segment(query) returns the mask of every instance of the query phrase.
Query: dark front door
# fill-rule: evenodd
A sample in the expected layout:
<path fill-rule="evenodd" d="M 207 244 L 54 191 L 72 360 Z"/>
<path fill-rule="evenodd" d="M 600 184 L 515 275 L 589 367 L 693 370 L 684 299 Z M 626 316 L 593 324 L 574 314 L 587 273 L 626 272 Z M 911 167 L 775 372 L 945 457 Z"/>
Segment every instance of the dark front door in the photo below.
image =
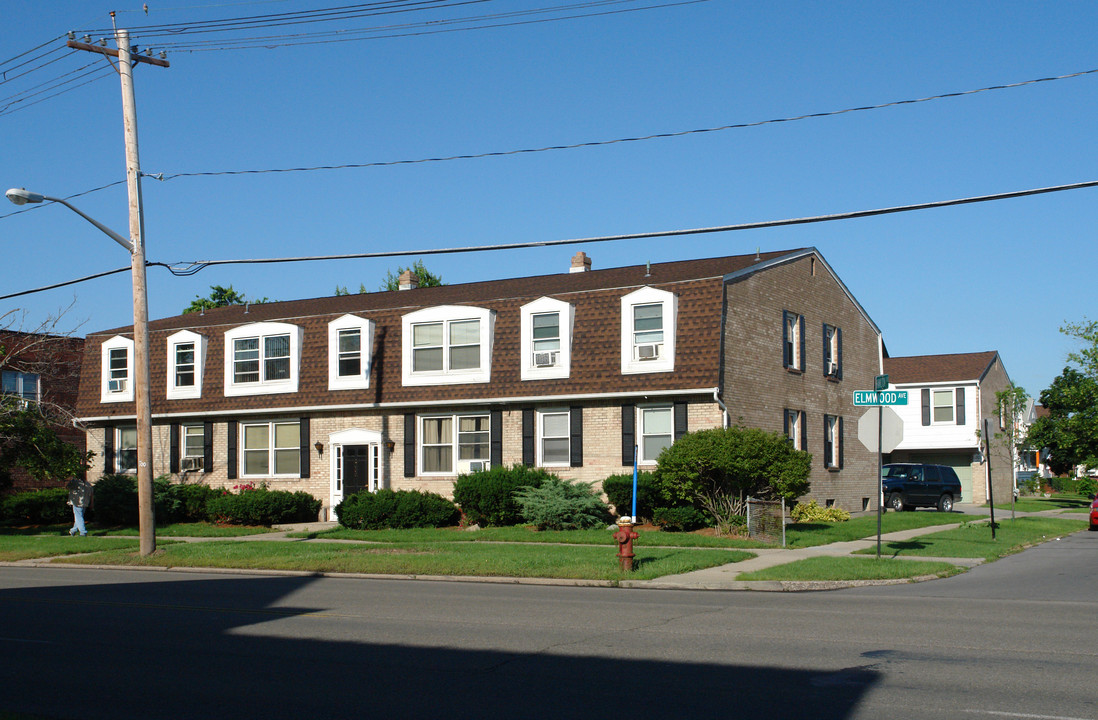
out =
<path fill-rule="evenodd" d="M 344 498 L 369 488 L 369 446 L 343 446 L 343 488 Z"/>

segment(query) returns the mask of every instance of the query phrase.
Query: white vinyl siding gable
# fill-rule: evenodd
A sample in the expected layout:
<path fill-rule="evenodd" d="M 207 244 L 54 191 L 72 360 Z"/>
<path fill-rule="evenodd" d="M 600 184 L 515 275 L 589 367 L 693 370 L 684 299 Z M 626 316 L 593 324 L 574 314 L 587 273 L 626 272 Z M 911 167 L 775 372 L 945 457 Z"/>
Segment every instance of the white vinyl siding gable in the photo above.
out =
<path fill-rule="evenodd" d="M 372 321 L 352 315 L 345 315 L 328 324 L 328 390 L 359 389 L 368 388 L 371 370 L 374 325 Z"/>
<path fill-rule="evenodd" d="M 675 367 L 676 326 L 677 318 L 677 295 L 650 287 L 645 287 L 621 297 L 621 374 L 636 374 L 658 372 L 673 372 Z"/>
<path fill-rule="evenodd" d="M 547 297 L 543 297 L 520 308 L 520 367 L 522 380 L 569 378 L 571 361 L 571 342 L 574 323 L 574 305 Z"/>
<path fill-rule="evenodd" d="M 240 326 L 225 333 L 225 396 L 233 396 L 290 393 L 298 391 L 303 330 L 292 324 L 271 322 Z"/>
<path fill-rule="evenodd" d="M 101 402 L 105 403 L 116 402 L 129 402 L 134 400 L 134 341 L 120 336 L 116 336 L 102 343 Z"/>
<path fill-rule="evenodd" d="M 169 336 L 166 341 L 167 355 L 166 398 L 171 399 L 188 399 L 201 397 L 206 351 L 206 337 L 190 331 L 180 331 Z"/>
<path fill-rule="evenodd" d="M 491 373 L 491 353 L 493 341 L 494 312 L 483 308 L 460 306 L 440 306 L 410 313 L 402 317 L 402 381 L 404 386 L 422 386 L 489 382 Z"/>

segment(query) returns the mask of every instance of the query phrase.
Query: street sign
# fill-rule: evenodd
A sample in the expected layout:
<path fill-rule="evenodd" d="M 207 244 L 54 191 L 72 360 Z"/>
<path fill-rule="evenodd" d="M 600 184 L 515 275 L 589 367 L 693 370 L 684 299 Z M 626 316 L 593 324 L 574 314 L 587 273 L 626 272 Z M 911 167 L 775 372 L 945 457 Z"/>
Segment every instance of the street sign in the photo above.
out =
<path fill-rule="evenodd" d="M 898 446 L 903 439 L 903 423 L 898 414 L 889 407 L 883 407 L 879 409 L 872 409 L 865 412 L 858 421 L 858 440 L 870 451 L 875 453 L 878 449 L 878 415 L 881 420 L 881 429 L 880 433 L 882 453 L 890 453 Z"/>
<path fill-rule="evenodd" d="M 885 374 L 883 375 L 879 375 L 875 377 L 875 391 L 882 391 L 888 389 L 889 381 L 889 375 Z"/>
<path fill-rule="evenodd" d="M 853 394 L 853 405 L 858 406 L 897 405 L 908 405 L 908 391 L 855 391 Z"/>

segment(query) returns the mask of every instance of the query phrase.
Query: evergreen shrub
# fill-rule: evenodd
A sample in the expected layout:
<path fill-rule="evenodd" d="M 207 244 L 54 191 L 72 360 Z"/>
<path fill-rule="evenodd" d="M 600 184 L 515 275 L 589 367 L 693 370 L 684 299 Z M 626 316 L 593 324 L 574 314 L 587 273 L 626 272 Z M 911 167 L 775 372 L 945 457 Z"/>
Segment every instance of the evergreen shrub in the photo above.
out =
<path fill-rule="evenodd" d="M 301 491 L 294 492 L 273 490 L 248 484 L 236 487 L 237 493 L 224 492 L 210 496 L 206 502 L 207 515 L 211 521 L 224 524 L 270 526 L 274 524 L 315 521 L 318 515 L 321 502 L 308 493 Z"/>
<path fill-rule="evenodd" d="M 522 515 L 514 496 L 516 491 L 526 488 L 537 488 L 547 481 L 557 477 L 541 469 L 515 465 L 510 467 L 493 467 L 488 470 L 459 476 L 454 485 L 454 502 L 461 508 L 465 523 L 486 526 L 509 526 L 522 523 Z"/>
<path fill-rule="evenodd" d="M 707 527 L 712 524 L 712 518 L 705 513 L 691 506 L 681 506 L 677 507 L 663 507 L 654 509 L 652 517 L 653 523 L 659 526 L 663 531 L 674 532 L 689 532 Z"/>
<path fill-rule="evenodd" d="M 387 529 L 401 529 L 423 527 L 448 527 L 459 523 L 460 513 L 454 503 L 437 494 L 415 490 L 402 490 L 380 489 L 375 492 L 363 491 L 347 497 L 337 505 L 336 510 L 340 524 L 350 529 L 366 530 Z"/>
<path fill-rule="evenodd" d="M 94 515 L 98 523 L 108 526 L 138 525 L 138 496 L 135 476 L 126 474 L 109 474 L 101 477 L 94 483 L 93 506 Z"/>
<path fill-rule="evenodd" d="M 18 493 L 6 498 L 0 506 L 0 519 L 35 524 L 54 524 L 67 522 L 72 519 L 72 508 L 67 505 L 68 491 L 64 488 L 49 488 Z"/>
<path fill-rule="evenodd" d="M 608 507 L 593 488 L 593 483 L 571 483 L 556 477 L 550 477 L 538 487 L 529 487 L 515 491 L 515 498 L 525 522 L 534 525 L 540 530 L 562 530 L 589 529 L 607 525 L 611 519 Z"/>
<path fill-rule="evenodd" d="M 637 515 L 642 518 L 654 519 L 654 508 L 670 505 L 661 492 L 654 473 L 644 471 L 639 471 L 637 477 Z M 607 477 L 602 484 L 602 488 L 617 516 L 631 515 L 632 509 L 633 475 L 629 474 L 618 474 Z"/>

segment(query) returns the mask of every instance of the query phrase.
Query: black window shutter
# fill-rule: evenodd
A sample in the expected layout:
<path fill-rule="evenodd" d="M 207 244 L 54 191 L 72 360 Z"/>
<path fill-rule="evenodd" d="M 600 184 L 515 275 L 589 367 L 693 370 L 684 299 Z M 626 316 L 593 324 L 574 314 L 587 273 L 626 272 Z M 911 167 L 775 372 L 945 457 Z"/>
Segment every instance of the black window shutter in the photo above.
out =
<path fill-rule="evenodd" d="M 522 410 L 522 461 L 524 466 L 531 467 L 535 465 L 535 410 L 528 408 Z"/>
<path fill-rule="evenodd" d="M 112 474 L 116 471 L 114 451 L 114 434 L 115 430 L 113 426 L 108 426 L 104 428 L 103 456 L 104 458 L 104 474 Z"/>
<path fill-rule="evenodd" d="M 178 473 L 180 468 L 180 426 L 177 422 L 169 425 L 170 440 L 169 444 L 170 448 L 169 469 L 169 473 Z"/>
<path fill-rule="evenodd" d="M 237 422 L 229 420 L 226 424 L 227 435 L 226 469 L 227 479 L 236 479 L 238 470 L 237 457 Z"/>
<path fill-rule="evenodd" d="M 570 407 L 570 467 L 582 467 L 583 463 L 583 411 L 582 407 Z"/>
<path fill-rule="evenodd" d="M 203 428 L 203 472 L 211 472 L 213 469 L 213 423 L 210 421 L 205 421 Z"/>
<path fill-rule="evenodd" d="M 805 319 L 802 314 L 799 318 L 799 356 L 796 365 L 799 370 L 804 371 L 806 366 L 805 341 Z"/>
<path fill-rule="evenodd" d="M 789 410 L 785 409 L 783 412 L 783 433 L 789 436 Z"/>
<path fill-rule="evenodd" d="M 502 457 L 502 440 L 503 432 L 502 411 L 497 409 L 490 412 L 490 461 L 491 467 L 497 467 L 502 466 L 503 462 Z"/>
<path fill-rule="evenodd" d="M 921 392 L 922 415 L 921 422 L 922 426 L 929 426 L 931 422 L 930 393 L 929 389 L 923 388 Z"/>
<path fill-rule="evenodd" d="M 831 447 L 831 442 L 828 436 L 828 416 L 824 415 L 823 427 L 824 437 L 824 451 L 823 455 L 824 465 L 825 468 L 830 467 Z"/>
<path fill-rule="evenodd" d="M 842 470 L 844 463 L 844 437 L 843 418 L 839 417 L 837 420 L 837 432 L 838 454 L 838 467 Z"/>
<path fill-rule="evenodd" d="M 674 434 L 674 439 L 677 440 L 683 436 L 688 431 L 687 422 L 687 403 L 683 402 L 679 403 L 674 403 L 673 410 Z"/>
<path fill-rule="evenodd" d="M 782 317 L 782 350 L 783 368 L 789 368 L 792 362 L 791 355 L 789 351 L 789 312 L 783 310 Z"/>
<path fill-rule="evenodd" d="M 807 423 L 807 411 L 801 411 L 801 450 L 807 451 L 808 447 L 808 443 L 807 436 L 808 438 Z"/>
<path fill-rule="evenodd" d="M 841 380 L 843 376 L 843 364 L 842 341 L 842 332 L 841 328 L 836 328 L 835 332 L 836 332 L 837 358 L 836 356 L 837 368 L 836 377 Z"/>
<path fill-rule="evenodd" d="M 406 413 L 404 416 L 404 477 L 415 477 L 416 473 L 416 441 L 415 437 L 416 427 L 416 417 L 414 413 Z"/>
<path fill-rule="evenodd" d="M 961 425 L 965 424 L 965 390 L 962 386 L 956 389 L 956 424 Z"/>
<path fill-rule="evenodd" d="M 299 420 L 300 426 L 300 478 L 310 478 L 310 462 L 311 458 L 310 449 L 310 419 L 306 417 Z"/>
<path fill-rule="evenodd" d="M 632 466 L 634 463 L 635 445 L 635 406 L 630 404 L 628 405 L 623 405 L 621 410 L 622 420 L 622 466 Z"/>

